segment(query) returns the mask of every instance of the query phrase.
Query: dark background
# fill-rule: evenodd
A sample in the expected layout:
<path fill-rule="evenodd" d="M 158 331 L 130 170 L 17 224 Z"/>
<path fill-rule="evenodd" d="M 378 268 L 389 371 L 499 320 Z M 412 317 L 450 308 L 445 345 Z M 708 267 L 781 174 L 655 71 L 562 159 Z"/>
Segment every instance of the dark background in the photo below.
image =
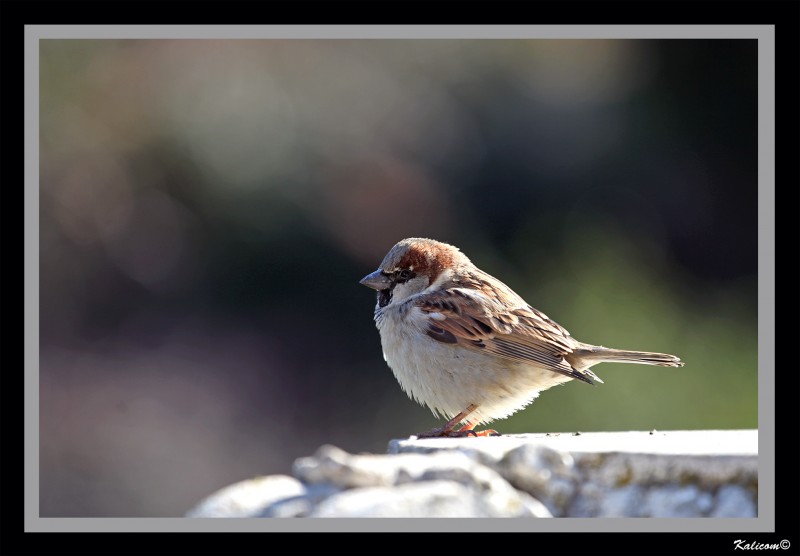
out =
<path fill-rule="evenodd" d="M 525 410 L 492 426 L 503 432 L 757 428 L 757 113 L 756 42 L 743 40 L 241 41 L 119 41 L 64 40 L 40 42 L 40 515 L 45 516 L 174 516 L 218 488 L 253 475 L 289 472 L 292 461 L 329 442 L 350 451 L 384 452 L 388 440 L 438 425 L 429 411 L 406 398 L 384 362 L 372 316 L 375 293 L 357 284 L 403 236 L 427 236 L 452 243 L 583 341 L 615 347 L 676 353 L 687 363 L 680 369 L 605 364 L 594 369 L 606 383 L 595 388 L 573 383 L 552 389 Z"/>

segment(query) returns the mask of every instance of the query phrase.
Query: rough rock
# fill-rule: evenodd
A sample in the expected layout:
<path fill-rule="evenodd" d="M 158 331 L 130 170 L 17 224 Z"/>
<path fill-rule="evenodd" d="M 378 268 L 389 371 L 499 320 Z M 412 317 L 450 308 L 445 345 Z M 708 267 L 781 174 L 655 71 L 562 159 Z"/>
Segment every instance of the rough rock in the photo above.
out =
<path fill-rule="evenodd" d="M 309 517 L 397 517 L 401 518 L 456 517 L 473 517 L 486 518 L 509 517 L 546 517 L 550 514 L 541 506 L 536 507 L 538 514 L 528 508 L 518 499 L 510 505 L 496 498 L 484 496 L 480 491 L 455 481 L 444 479 L 405 483 L 394 487 L 369 487 L 352 489 L 331 497 L 323 502 L 311 513 Z"/>
<path fill-rule="evenodd" d="M 271 505 L 286 499 L 296 498 L 305 495 L 305 486 L 295 478 L 284 475 L 273 475 L 242 481 L 219 490 L 202 501 L 187 513 L 187 517 L 256 517 L 262 515 L 265 509 Z"/>
<path fill-rule="evenodd" d="M 425 455 L 421 454 L 403 454 L 390 457 L 383 455 L 353 455 L 333 446 L 327 445 L 320 448 L 313 457 L 299 458 L 292 469 L 296 477 L 310 484 L 333 484 L 345 488 L 380 487 L 398 486 L 413 483 L 423 483 L 427 486 L 434 482 L 443 481 L 463 486 L 486 502 L 483 510 L 474 516 L 479 517 L 489 514 L 495 517 L 549 516 L 550 512 L 529 496 L 516 490 L 498 473 L 464 454 L 456 452 Z M 350 500 L 350 493 L 340 496 Z M 354 499 L 358 500 L 357 493 L 353 493 Z"/>
<path fill-rule="evenodd" d="M 550 517 L 757 517 L 758 467 L 758 431 L 695 431 L 509 435 L 498 437 L 447 439 L 408 439 L 391 441 L 386 455 L 368 454 L 352 455 L 332 445 L 321 446 L 313 456 L 296 459 L 292 471 L 294 476 L 278 475 L 243 481 L 210 495 L 186 515 L 193 517 Z"/>
<path fill-rule="evenodd" d="M 556 516 L 563 516 L 577 489 L 577 477 L 574 460 L 570 454 L 558 452 L 543 446 L 525 444 L 508 451 L 502 459 L 496 463 L 497 469 L 513 486 L 530 494 L 545 504 L 551 513 Z"/>
<path fill-rule="evenodd" d="M 757 513 L 757 502 L 755 494 L 747 491 L 744 487 L 736 485 L 726 485 L 721 487 L 717 493 L 716 503 L 713 509 L 709 514 L 712 517 L 718 517 L 722 518 L 733 517 L 756 517 Z"/>

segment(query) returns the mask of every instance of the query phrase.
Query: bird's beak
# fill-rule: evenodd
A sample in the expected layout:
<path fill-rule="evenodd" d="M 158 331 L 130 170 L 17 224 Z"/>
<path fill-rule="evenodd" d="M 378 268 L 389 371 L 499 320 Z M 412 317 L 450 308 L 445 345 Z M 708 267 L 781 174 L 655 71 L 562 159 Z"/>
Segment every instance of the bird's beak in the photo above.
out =
<path fill-rule="evenodd" d="M 379 291 L 388 289 L 391 283 L 390 279 L 383 275 L 381 270 L 379 269 L 361 279 L 359 283 L 366 286 Z"/>

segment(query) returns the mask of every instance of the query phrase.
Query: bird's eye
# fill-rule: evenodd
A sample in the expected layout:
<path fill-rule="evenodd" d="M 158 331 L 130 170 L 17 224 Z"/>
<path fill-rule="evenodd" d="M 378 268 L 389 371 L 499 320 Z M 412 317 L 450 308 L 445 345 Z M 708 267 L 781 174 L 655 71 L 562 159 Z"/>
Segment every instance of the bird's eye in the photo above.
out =
<path fill-rule="evenodd" d="M 405 269 L 401 271 L 400 271 L 398 275 L 399 279 L 404 281 L 409 279 L 413 276 L 413 272 L 411 270 Z"/>

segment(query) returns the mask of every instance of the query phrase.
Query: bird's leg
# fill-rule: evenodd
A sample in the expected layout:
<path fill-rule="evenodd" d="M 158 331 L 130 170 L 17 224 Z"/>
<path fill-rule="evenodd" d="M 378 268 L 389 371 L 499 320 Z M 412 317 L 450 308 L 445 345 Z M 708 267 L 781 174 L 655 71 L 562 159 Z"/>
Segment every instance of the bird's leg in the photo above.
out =
<path fill-rule="evenodd" d="M 470 404 L 467 408 L 450 420 L 444 425 L 422 433 L 414 435 L 418 438 L 458 437 L 476 436 L 485 436 L 500 435 L 496 431 L 490 430 L 477 432 L 473 430 L 478 421 L 469 422 L 465 425 L 456 431 L 452 430 L 479 406 L 475 404 Z"/>
<path fill-rule="evenodd" d="M 444 425 L 422 433 L 418 433 L 415 435 L 419 438 L 430 438 L 456 436 L 466 436 L 468 434 L 461 434 L 452 430 L 471 413 L 477 408 L 477 404 L 470 404 L 466 409 L 462 411 L 450 420 Z"/>

